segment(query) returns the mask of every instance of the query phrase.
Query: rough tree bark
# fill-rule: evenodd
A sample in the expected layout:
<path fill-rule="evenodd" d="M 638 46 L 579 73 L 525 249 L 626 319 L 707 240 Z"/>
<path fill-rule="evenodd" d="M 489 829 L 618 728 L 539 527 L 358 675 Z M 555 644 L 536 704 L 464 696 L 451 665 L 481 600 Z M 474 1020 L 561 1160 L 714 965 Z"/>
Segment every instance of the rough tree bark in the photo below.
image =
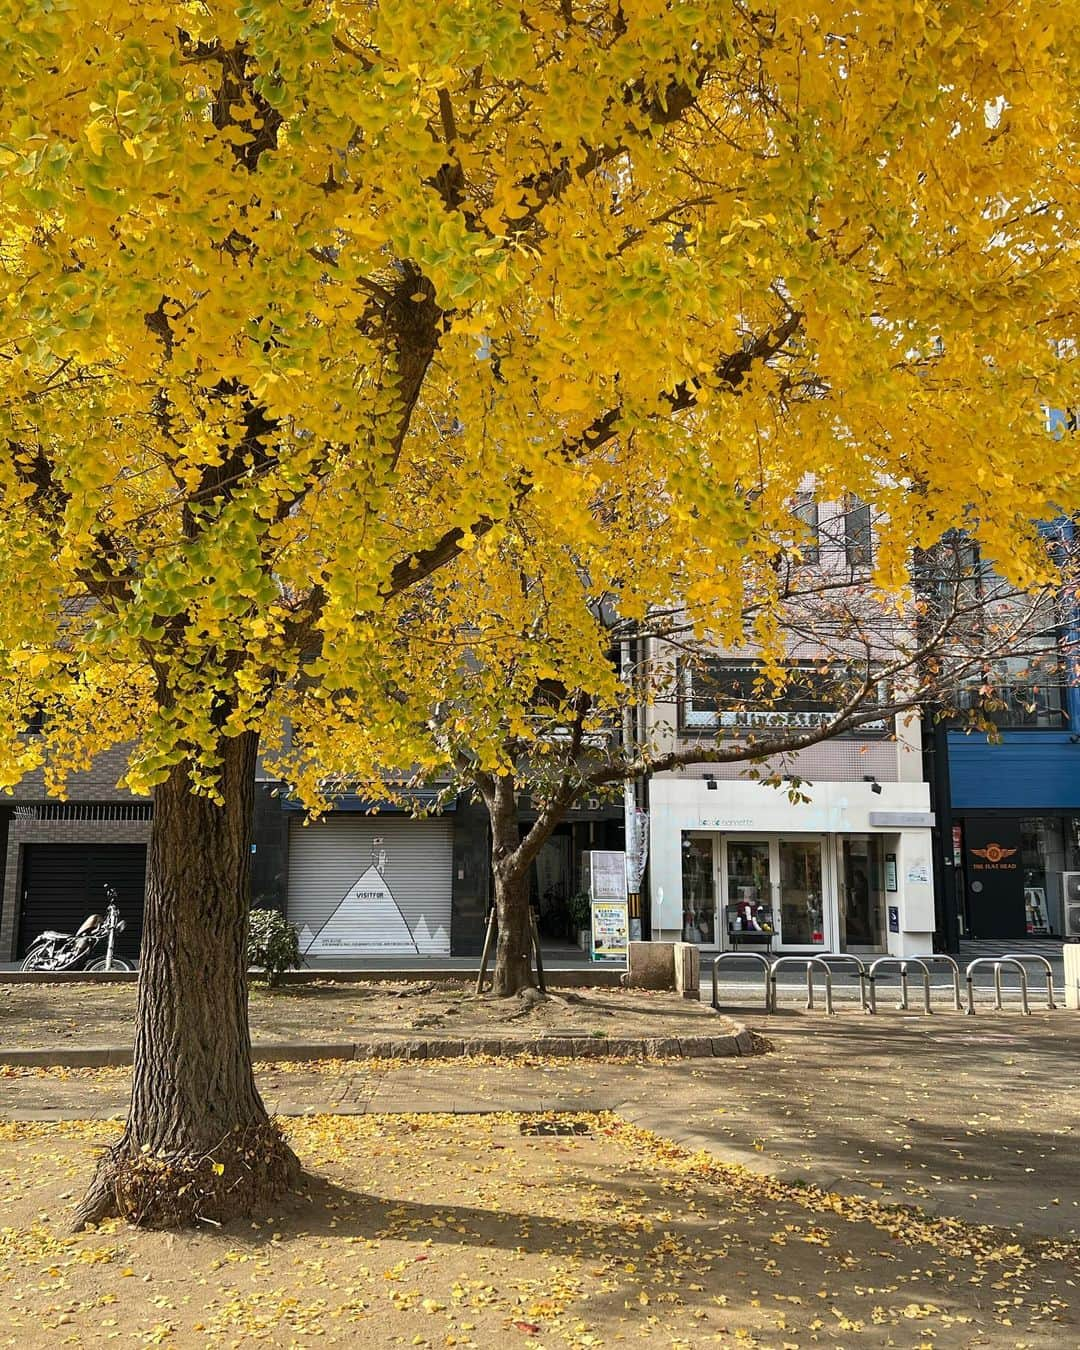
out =
<path fill-rule="evenodd" d="M 497 921 L 497 940 L 491 992 L 498 997 L 508 997 L 536 984 L 533 965 L 528 883 L 528 862 L 523 860 L 513 780 L 507 776 L 495 779 L 490 792 L 485 792 L 492 832 L 492 863 Z"/>
<path fill-rule="evenodd" d="M 132 1094 L 127 1122 L 121 1141 L 104 1155 L 76 1220 L 78 1228 L 114 1215 L 148 1227 L 176 1227 L 243 1216 L 287 1190 L 299 1174 L 298 1162 L 265 1110 L 254 1081 L 247 1015 L 246 940 L 250 846 L 257 733 L 223 740 L 222 804 L 192 793 L 186 764 L 178 764 L 155 791 L 137 1007 Z"/>

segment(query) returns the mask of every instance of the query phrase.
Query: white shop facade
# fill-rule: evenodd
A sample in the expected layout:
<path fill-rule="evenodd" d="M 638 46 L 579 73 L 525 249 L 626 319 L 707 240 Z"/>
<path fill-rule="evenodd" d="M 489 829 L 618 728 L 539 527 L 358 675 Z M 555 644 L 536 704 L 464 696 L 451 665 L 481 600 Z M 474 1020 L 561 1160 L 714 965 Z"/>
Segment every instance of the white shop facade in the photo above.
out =
<path fill-rule="evenodd" d="M 822 782 L 799 787 L 810 802 L 792 802 L 785 791 L 753 781 L 657 776 L 649 781 L 649 804 L 651 828 L 650 891 L 651 933 L 654 939 L 692 941 L 707 950 L 726 950 L 747 906 L 767 919 L 774 932 L 772 950 L 787 953 L 838 952 L 915 956 L 933 951 L 934 910 L 929 789 L 924 782 Z"/>

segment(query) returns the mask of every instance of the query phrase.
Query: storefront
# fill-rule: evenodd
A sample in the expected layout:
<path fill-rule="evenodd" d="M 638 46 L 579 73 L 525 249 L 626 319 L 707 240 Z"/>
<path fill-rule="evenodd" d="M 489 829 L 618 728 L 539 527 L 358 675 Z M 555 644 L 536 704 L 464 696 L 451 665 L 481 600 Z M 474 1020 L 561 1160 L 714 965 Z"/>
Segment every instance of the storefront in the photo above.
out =
<path fill-rule="evenodd" d="M 788 952 L 841 951 L 911 955 L 931 951 L 934 916 L 927 786 L 920 783 L 871 784 L 843 782 L 824 783 L 808 789 L 812 802 L 792 804 L 783 792 L 751 782 L 653 778 L 650 784 L 653 846 L 651 892 L 653 936 L 695 942 L 704 948 L 720 950 L 730 945 L 729 935 L 748 912 L 773 927 L 775 949 Z"/>
<path fill-rule="evenodd" d="M 336 812 L 323 820 L 306 826 L 298 813 L 290 824 L 287 918 L 301 930 L 301 950 L 310 960 L 332 960 L 339 957 L 449 955 L 452 902 L 453 833 L 450 819 L 418 820 Z"/>
<path fill-rule="evenodd" d="M 954 851 L 963 893 L 966 931 L 976 938 L 1080 937 L 1080 919 L 1070 892 L 1070 877 L 1080 877 L 1080 813 L 1043 812 L 1038 814 L 993 811 L 959 813 L 954 819 Z"/>
<path fill-rule="evenodd" d="M 964 933 L 974 938 L 1005 939 L 1052 937 L 1080 938 L 1080 691 L 1070 686 L 1058 701 L 1068 703 L 1068 724 L 1030 729 L 1005 728 L 995 743 L 980 735 L 948 734 L 948 754 L 952 812 L 955 897 Z"/>

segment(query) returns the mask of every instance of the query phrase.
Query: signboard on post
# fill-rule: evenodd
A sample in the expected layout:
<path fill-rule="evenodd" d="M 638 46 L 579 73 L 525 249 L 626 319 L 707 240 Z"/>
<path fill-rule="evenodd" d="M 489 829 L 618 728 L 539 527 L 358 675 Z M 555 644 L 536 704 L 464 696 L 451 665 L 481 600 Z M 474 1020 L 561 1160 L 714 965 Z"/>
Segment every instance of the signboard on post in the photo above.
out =
<path fill-rule="evenodd" d="M 628 956 L 628 912 L 625 853 L 618 851 L 592 851 L 585 854 L 586 874 L 591 904 L 591 956 L 593 960 L 615 960 L 625 962 Z"/>
<path fill-rule="evenodd" d="M 593 961 L 610 960 L 626 962 L 628 951 L 627 901 L 593 901 L 591 907 L 592 957 Z"/>

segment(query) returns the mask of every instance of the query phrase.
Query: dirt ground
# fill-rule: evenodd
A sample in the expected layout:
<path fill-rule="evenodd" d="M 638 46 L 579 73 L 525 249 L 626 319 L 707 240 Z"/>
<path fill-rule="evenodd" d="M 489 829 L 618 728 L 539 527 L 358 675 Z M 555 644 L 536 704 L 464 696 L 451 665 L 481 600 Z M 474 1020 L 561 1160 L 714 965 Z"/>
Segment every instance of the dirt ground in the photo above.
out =
<path fill-rule="evenodd" d="M 668 993 L 610 988 L 553 991 L 547 1000 L 533 1006 L 519 999 L 476 998 L 466 982 L 315 983 L 270 990 L 254 984 L 250 997 L 250 1022 L 254 1042 L 331 1041 L 409 1037 L 459 1039 L 494 1036 L 527 1040 L 540 1036 L 672 1037 L 727 1034 L 732 1024 L 701 1003 Z M 132 1042 L 136 985 L 0 985 L 0 1047 L 127 1046 Z"/>
<path fill-rule="evenodd" d="M 0 1124 L 0 1345 L 316 1346 L 600 1346 L 647 1343 L 663 1346 L 992 1346 L 1063 1347 L 1080 1341 L 1075 1298 L 1078 1247 L 1045 1239 L 1024 1245 L 955 1220 L 934 1221 L 869 1200 L 845 1198 L 719 1163 L 604 1115 L 567 1116 L 560 1122 L 580 1135 L 522 1134 L 543 1116 L 318 1116 L 289 1122 L 290 1136 L 316 1176 L 307 1195 L 294 1197 L 261 1222 L 184 1236 L 136 1232 L 117 1224 L 73 1238 L 65 1228 L 92 1149 L 112 1132 L 103 1123 Z"/>

